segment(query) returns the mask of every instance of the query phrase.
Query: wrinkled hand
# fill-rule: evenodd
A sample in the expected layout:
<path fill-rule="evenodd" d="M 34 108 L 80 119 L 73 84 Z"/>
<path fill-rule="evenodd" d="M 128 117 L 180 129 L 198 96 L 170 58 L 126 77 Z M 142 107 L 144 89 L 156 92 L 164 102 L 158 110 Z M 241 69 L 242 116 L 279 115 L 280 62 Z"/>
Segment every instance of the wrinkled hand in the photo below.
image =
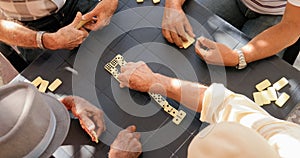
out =
<path fill-rule="evenodd" d="M 82 18 L 82 16 L 80 12 L 78 12 L 73 22 L 70 24 L 58 30 L 57 32 L 53 33 L 48 33 L 44 34 L 43 43 L 45 47 L 45 48 L 53 50 L 62 49 L 67 49 L 71 50 L 79 46 L 84 40 L 88 36 L 88 32 L 83 28 L 78 29 L 74 28 L 78 25 Z"/>
<path fill-rule="evenodd" d="M 201 37 L 199 38 L 198 38 L 195 46 L 195 50 L 196 52 L 206 63 L 211 64 L 217 65 L 232 66 L 236 66 L 238 63 L 238 53 L 229 48 L 225 45 L 220 43 L 217 43 L 206 38 L 202 37 Z"/>
<path fill-rule="evenodd" d="M 120 131 L 117 137 L 112 144 L 110 148 L 109 154 L 109 158 L 136 158 L 141 154 L 142 150 L 142 146 L 139 140 L 140 138 L 140 134 L 135 132 L 136 131 L 136 127 L 134 126 L 129 126 L 124 130 Z"/>
<path fill-rule="evenodd" d="M 84 25 L 84 27 L 90 30 L 94 30 L 94 31 L 102 28 L 110 23 L 110 20 L 118 5 L 118 0 L 102 0 L 93 10 L 83 16 L 83 20 L 87 20 L 91 21 Z"/>
<path fill-rule="evenodd" d="M 76 96 L 69 96 L 64 98 L 61 102 L 65 105 L 67 109 L 72 111 L 73 115 L 79 119 L 82 128 L 89 134 L 93 141 L 97 143 L 98 142 L 98 138 L 101 134 L 106 129 L 103 117 L 103 111 L 99 109 L 86 100 L 80 97 Z"/>
<path fill-rule="evenodd" d="M 167 8 L 167 6 L 164 10 L 164 15 L 162 21 L 162 33 L 165 38 L 171 43 L 175 43 L 179 48 L 183 48 L 183 42 L 186 42 L 187 40 L 186 34 L 194 38 L 195 36 L 193 32 L 193 30 L 184 12 L 181 8 L 179 9 L 175 9 Z"/>
<path fill-rule="evenodd" d="M 130 62 L 125 65 L 121 67 L 121 72 L 118 77 L 118 78 L 120 82 L 120 86 L 121 88 L 126 87 L 128 87 L 135 90 L 143 92 L 148 92 L 154 82 L 155 76 L 155 75 L 152 71 L 144 62 L 140 61 L 136 63 L 134 63 Z"/>

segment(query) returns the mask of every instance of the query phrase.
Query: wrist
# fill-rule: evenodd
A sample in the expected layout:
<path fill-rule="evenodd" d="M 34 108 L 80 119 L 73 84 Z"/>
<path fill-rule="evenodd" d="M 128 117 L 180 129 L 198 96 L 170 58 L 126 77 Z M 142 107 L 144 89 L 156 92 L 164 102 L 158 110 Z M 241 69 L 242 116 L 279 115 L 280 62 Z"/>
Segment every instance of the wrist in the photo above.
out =
<path fill-rule="evenodd" d="M 243 51 L 245 58 L 246 62 L 249 63 L 255 61 L 255 57 L 256 59 L 255 55 L 257 51 L 252 45 L 246 44 L 248 45 L 246 45 L 240 49 Z"/>
<path fill-rule="evenodd" d="M 182 7 L 184 0 L 166 0 L 165 7 L 170 8 L 181 10 L 182 10 Z"/>
<path fill-rule="evenodd" d="M 246 60 L 245 59 L 244 52 L 242 50 L 238 49 L 234 51 L 237 53 L 238 57 L 238 64 L 236 66 L 237 69 L 242 69 L 246 68 L 247 64 Z"/>
<path fill-rule="evenodd" d="M 44 48 L 52 50 L 54 50 L 58 47 L 57 46 L 55 38 L 55 34 L 53 33 L 44 33 L 43 37 L 42 41 L 43 39 L 43 42 Z"/>
<path fill-rule="evenodd" d="M 36 42 L 37 48 L 44 49 L 45 49 L 43 42 L 43 36 L 45 32 L 46 31 L 40 31 L 36 32 Z"/>
<path fill-rule="evenodd" d="M 154 93 L 160 94 L 164 94 L 165 92 L 165 88 L 164 79 L 162 75 L 158 73 L 154 73 L 153 75 L 153 79 L 152 79 L 150 84 L 149 85 L 149 92 Z"/>
<path fill-rule="evenodd" d="M 116 150 L 117 149 L 110 148 L 110 150 L 108 154 L 108 158 L 117 158 L 124 157 L 126 156 L 121 153 L 124 153 Z"/>

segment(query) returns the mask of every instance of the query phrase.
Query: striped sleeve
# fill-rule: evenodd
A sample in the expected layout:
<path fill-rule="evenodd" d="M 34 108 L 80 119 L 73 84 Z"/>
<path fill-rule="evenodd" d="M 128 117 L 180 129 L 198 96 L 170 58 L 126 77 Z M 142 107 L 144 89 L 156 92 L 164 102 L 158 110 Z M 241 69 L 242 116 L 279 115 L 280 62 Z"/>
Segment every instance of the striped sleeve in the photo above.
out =
<path fill-rule="evenodd" d="M 236 122 L 253 129 L 263 136 L 274 149 L 278 152 L 281 157 L 286 158 L 296 157 L 300 155 L 300 150 L 298 149 L 300 145 L 300 126 L 296 124 L 278 119 L 271 116 L 267 112 L 244 95 L 236 94 L 230 91 L 220 84 L 212 84 L 206 91 L 203 98 L 202 108 L 200 120 L 208 122 L 212 124 L 221 122 L 226 121 Z"/>

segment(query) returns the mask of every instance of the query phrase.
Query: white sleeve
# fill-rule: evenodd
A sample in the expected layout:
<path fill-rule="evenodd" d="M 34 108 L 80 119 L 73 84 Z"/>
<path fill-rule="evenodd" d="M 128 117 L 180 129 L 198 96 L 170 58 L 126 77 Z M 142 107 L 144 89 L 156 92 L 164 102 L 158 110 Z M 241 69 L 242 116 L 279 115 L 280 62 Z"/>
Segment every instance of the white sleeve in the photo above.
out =
<path fill-rule="evenodd" d="M 253 129 L 265 138 L 271 146 L 275 147 L 278 152 L 282 158 L 290 157 L 299 157 L 300 153 L 299 146 L 300 148 L 300 126 L 296 124 L 286 121 L 275 118 L 269 114 L 263 109 L 258 105 L 248 98 L 246 96 L 234 93 L 227 89 L 221 84 L 212 84 L 206 91 L 203 98 L 201 116 L 200 120 L 205 121 L 212 124 L 221 122 L 226 121 L 236 122 Z"/>
<path fill-rule="evenodd" d="M 289 0 L 287 1 L 293 5 L 300 7 L 300 0 Z"/>

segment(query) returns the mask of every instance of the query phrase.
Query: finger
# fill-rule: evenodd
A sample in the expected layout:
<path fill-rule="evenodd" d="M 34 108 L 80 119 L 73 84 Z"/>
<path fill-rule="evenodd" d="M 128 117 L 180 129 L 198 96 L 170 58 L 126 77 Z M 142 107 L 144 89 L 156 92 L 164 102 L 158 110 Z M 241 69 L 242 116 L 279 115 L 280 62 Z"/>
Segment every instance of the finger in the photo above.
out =
<path fill-rule="evenodd" d="M 127 70 L 128 64 L 127 64 L 123 66 L 121 66 L 120 71 L 122 73 L 123 73 Z"/>
<path fill-rule="evenodd" d="M 84 116 L 83 116 L 79 118 L 80 124 L 83 129 L 84 129 L 94 142 L 98 143 L 98 136 L 96 132 L 94 131 L 95 127 L 94 123 L 88 118 Z"/>
<path fill-rule="evenodd" d="M 82 16 L 82 20 L 92 20 L 94 16 L 95 15 L 91 12 L 89 12 L 87 13 Z"/>
<path fill-rule="evenodd" d="M 124 85 L 124 84 L 126 81 L 126 74 L 124 73 L 120 73 L 118 76 L 118 80 L 119 78 L 120 83 Z"/>
<path fill-rule="evenodd" d="M 77 12 L 76 16 L 72 23 L 70 25 L 74 27 L 74 28 L 79 24 L 82 19 L 82 15 L 81 12 Z"/>
<path fill-rule="evenodd" d="M 181 36 L 181 40 L 184 42 L 188 41 L 186 37 L 186 33 L 184 28 L 181 24 L 180 26 L 177 26 L 176 29 L 179 35 L 180 38 Z"/>
<path fill-rule="evenodd" d="M 173 39 L 175 44 L 180 48 L 183 48 L 182 41 L 180 37 L 179 37 L 177 33 L 173 32 L 171 32 L 172 39 Z"/>
<path fill-rule="evenodd" d="M 200 44 L 198 40 L 195 45 L 195 51 L 197 55 L 199 55 L 203 60 L 205 57 L 205 52 L 206 54 L 205 50 L 200 47 Z"/>
<path fill-rule="evenodd" d="M 134 125 L 130 125 L 132 126 L 129 126 L 125 129 L 129 132 L 135 132 L 136 130 L 136 126 Z"/>
<path fill-rule="evenodd" d="M 193 29 L 189 22 L 188 23 L 188 19 L 187 21 L 184 25 L 184 27 L 189 36 L 193 37 L 194 38 L 195 38 L 195 34 L 193 33 Z"/>
<path fill-rule="evenodd" d="M 120 88 L 124 88 L 125 86 L 125 85 L 121 83 L 119 84 Z"/>
<path fill-rule="evenodd" d="M 95 130 L 95 125 L 93 121 L 87 116 L 83 114 L 81 114 L 79 118 L 79 119 L 84 127 L 86 129 L 90 132 Z"/>
<path fill-rule="evenodd" d="M 170 31 L 166 30 L 167 29 L 162 29 L 163 36 L 167 39 L 168 42 L 173 43 L 174 43 L 173 39 L 172 39 Z"/>
<path fill-rule="evenodd" d="M 202 37 L 198 38 L 199 43 L 201 48 L 203 48 L 203 46 L 209 49 L 211 49 L 215 48 L 215 44 L 216 46 L 215 42 L 212 41 L 208 39 L 201 36 Z"/>
<path fill-rule="evenodd" d="M 141 134 L 137 132 L 136 132 L 132 134 L 134 135 L 134 137 L 139 140 L 141 136 Z"/>
<path fill-rule="evenodd" d="M 106 129 L 105 123 L 103 118 L 101 114 L 95 114 L 93 118 L 93 119 L 95 123 L 98 128 L 95 128 L 96 133 L 98 137 L 102 134 L 101 133 L 105 131 Z"/>

